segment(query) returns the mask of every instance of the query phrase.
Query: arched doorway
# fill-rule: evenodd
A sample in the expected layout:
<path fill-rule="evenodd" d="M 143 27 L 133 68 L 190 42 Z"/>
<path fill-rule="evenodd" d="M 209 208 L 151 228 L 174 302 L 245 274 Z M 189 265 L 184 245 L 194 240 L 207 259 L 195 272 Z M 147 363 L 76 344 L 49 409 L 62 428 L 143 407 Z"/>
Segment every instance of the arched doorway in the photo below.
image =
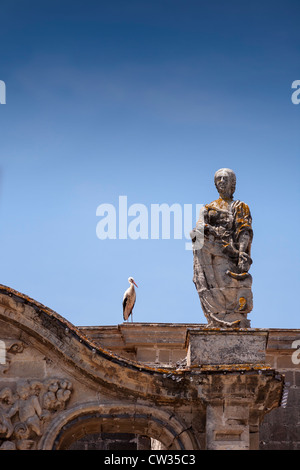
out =
<path fill-rule="evenodd" d="M 100 405 L 97 403 L 92 403 L 72 408 L 64 413 L 52 422 L 40 442 L 39 449 L 65 450 L 71 448 L 75 442 L 88 435 L 105 433 L 107 435 L 113 433 L 141 436 L 158 441 L 162 444 L 162 448 L 173 450 L 194 450 L 200 448 L 193 435 L 179 419 L 172 414 L 162 410 L 148 406 L 138 405 L 113 405 L 109 404 L 105 405 Z"/>

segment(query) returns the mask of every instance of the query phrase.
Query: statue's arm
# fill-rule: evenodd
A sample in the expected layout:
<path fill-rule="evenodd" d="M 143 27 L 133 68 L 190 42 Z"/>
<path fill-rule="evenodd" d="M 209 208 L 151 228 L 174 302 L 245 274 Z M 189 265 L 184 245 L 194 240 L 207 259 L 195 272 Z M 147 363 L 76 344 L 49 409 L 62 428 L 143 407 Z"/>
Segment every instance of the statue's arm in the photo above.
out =
<path fill-rule="evenodd" d="M 249 230 L 245 230 L 240 234 L 239 241 L 239 251 L 240 253 L 245 252 L 247 252 L 249 247 L 250 247 L 251 237 Z"/>
<path fill-rule="evenodd" d="M 240 273 L 241 272 L 248 272 L 252 263 L 251 257 L 249 256 L 251 241 L 251 235 L 249 231 L 245 229 L 240 235 L 238 244 L 239 256 L 238 265 Z"/>
<path fill-rule="evenodd" d="M 17 403 L 16 401 L 7 413 L 7 416 L 8 418 L 12 418 L 17 412 L 19 408 L 18 400 Z"/>

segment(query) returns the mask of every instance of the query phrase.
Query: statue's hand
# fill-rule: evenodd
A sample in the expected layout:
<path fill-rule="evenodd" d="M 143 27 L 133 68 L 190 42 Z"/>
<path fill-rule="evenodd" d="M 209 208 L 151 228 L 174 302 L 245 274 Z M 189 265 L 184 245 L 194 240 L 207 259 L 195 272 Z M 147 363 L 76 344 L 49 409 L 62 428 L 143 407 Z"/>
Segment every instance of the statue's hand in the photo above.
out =
<path fill-rule="evenodd" d="M 238 267 L 240 272 L 248 272 L 252 263 L 252 261 L 249 255 L 245 252 L 241 251 L 239 254 L 239 256 Z"/>

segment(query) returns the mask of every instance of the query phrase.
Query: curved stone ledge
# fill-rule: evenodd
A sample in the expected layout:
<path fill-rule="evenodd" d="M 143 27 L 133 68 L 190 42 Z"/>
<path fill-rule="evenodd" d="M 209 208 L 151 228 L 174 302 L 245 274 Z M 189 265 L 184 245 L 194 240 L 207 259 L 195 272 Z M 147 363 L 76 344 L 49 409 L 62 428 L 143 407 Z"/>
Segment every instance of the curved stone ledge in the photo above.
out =
<path fill-rule="evenodd" d="M 196 360 L 188 366 L 161 368 L 148 365 L 119 356 L 91 340 L 78 328 L 58 314 L 35 300 L 8 287 L 0 285 L 0 340 L 7 344 L 7 363 L 0 366 L 0 422 L 1 426 L 0 448 L 9 449 L 37 448 L 41 449 L 66 448 L 71 444 L 73 434 L 80 435 L 83 429 L 90 433 L 95 427 L 110 431 L 115 426 L 123 432 L 137 432 L 161 441 L 167 449 L 187 449 L 210 448 L 226 446 L 227 439 L 234 435 L 233 448 L 250 448 L 253 435 L 264 415 L 280 404 L 284 378 L 265 363 L 247 364 L 233 363 L 201 364 Z M 214 335 L 224 336 L 224 332 L 213 331 Z M 28 421 L 23 412 L 30 409 Z"/>
<path fill-rule="evenodd" d="M 155 368 L 120 357 L 113 353 L 100 347 L 87 338 L 79 329 L 55 312 L 36 301 L 8 287 L 0 285 L 0 318 L 24 331 L 43 345 L 53 350 L 72 366 L 93 381 L 99 382 L 111 390 L 123 389 L 125 393 L 130 392 L 139 396 L 151 396 L 161 401 L 174 401 L 174 395 L 178 399 L 192 398 L 191 389 L 187 390 L 182 387 L 180 392 L 172 380 L 164 380 L 164 375 L 170 373 L 170 369 Z M 173 369 L 172 374 L 176 376 L 184 376 L 184 371 Z"/>

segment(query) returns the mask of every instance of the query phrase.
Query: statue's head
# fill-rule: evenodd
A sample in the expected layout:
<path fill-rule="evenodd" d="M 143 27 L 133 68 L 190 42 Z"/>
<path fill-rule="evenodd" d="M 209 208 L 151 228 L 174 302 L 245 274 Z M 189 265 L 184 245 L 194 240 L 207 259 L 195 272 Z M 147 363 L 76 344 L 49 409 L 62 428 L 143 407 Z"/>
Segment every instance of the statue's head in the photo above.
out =
<path fill-rule="evenodd" d="M 26 399 L 30 396 L 30 386 L 28 382 L 27 381 L 23 381 L 18 384 L 17 392 L 20 398 L 25 400 Z"/>
<path fill-rule="evenodd" d="M 227 168 L 223 168 L 218 170 L 217 170 L 214 176 L 214 181 L 217 189 L 221 197 L 227 197 L 232 198 L 235 191 L 236 185 L 236 176 L 233 170 Z"/>

